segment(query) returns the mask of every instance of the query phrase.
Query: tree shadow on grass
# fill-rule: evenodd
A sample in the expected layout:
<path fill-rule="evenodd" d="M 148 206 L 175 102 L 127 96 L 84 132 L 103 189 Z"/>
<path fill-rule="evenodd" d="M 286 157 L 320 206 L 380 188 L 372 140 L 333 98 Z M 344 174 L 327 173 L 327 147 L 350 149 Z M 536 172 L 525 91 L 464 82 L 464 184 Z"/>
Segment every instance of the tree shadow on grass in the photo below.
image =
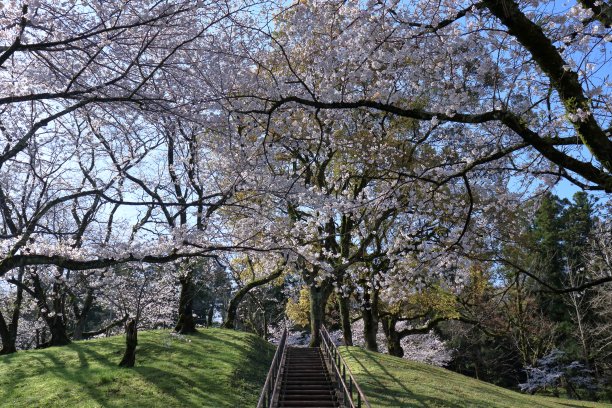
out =
<path fill-rule="evenodd" d="M 463 404 L 459 405 L 440 398 L 429 395 L 421 395 L 409 389 L 401 379 L 397 377 L 375 358 L 372 352 L 361 351 L 355 354 L 350 348 L 346 348 L 347 353 L 355 363 L 359 365 L 365 374 L 362 378 L 358 379 L 366 395 L 374 406 L 403 407 L 413 407 L 428 408 L 435 407 L 462 408 L 467 406 Z M 379 379 L 381 372 L 389 381 L 384 383 Z M 416 401 L 408 403 L 407 400 L 411 400 Z M 443 382 L 439 385 L 443 388 Z"/>
<path fill-rule="evenodd" d="M 264 384 L 267 373 L 276 348 L 264 340 L 253 336 L 245 337 L 232 330 L 211 329 L 215 331 L 208 332 L 204 331 L 200 334 L 215 344 L 223 345 L 223 350 L 230 350 L 240 353 L 242 360 L 232 374 L 230 381 L 231 387 L 246 398 L 252 399 L 253 406 L 256 402 L 260 391 Z M 256 390 L 255 394 L 252 390 Z"/>
<path fill-rule="evenodd" d="M 190 342 L 188 338 L 176 338 L 164 333 L 158 333 L 141 338 L 137 356 L 137 365 L 132 369 L 122 369 L 117 366 L 123 351 L 123 345 L 120 341 L 86 342 L 78 342 L 59 348 L 53 348 L 19 355 L 19 361 L 9 356 L 1 362 L 12 364 L 10 382 L 3 382 L 2 401 L 11 401 L 17 397 L 29 399 L 17 387 L 28 385 L 22 380 L 41 374 L 50 379 L 60 379 L 56 388 L 49 387 L 49 395 L 41 395 L 27 406 L 61 406 L 67 404 L 62 391 L 82 394 L 78 404 L 95 404 L 107 407 L 130 406 L 126 393 L 141 393 L 144 401 L 150 401 L 149 406 L 166 406 L 187 407 L 191 406 L 232 407 L 254 405 L 264 381 L 273 352 L 272 347 L 260 339 L 235 335 L 224 331 L 220 333 L 199 333 L 192 335 L 199 340 Z M 217 389 L 235 391 L 221 396 Z M 20 366 L 24 363 L 28 364 L 29 370 Z M 141 388 L 131 384 L 145 383 Z M 133 383 L 132 377 L 138 377 L 137 382 Z M 31 364 L 36 366 L 33 370 Z"/>
<path fill-rule="evenodd" d="M 410 363 L 406 361 L 398 361 L 393 357 L 360 350 L 346 348 L 346 353 L 355 369 L 363 371 L 358 376 L 358 380 L 373 406 L 398 407 L 419 407 L 423 408 L 436 407 L 458 408 L 467 407 L 479 408 L 502 407 L 559 407 L 563 406 L 574 407 L 580 406 L 563 400 L 553 402 L 541 401 L 477 380 L 461 376 L 436 367 L 431 367 L 420 364 Z M 393 371 L 393 366 L 397 366 L 397 370 L 404 370 L 417 381 L 419 377 L 424 378 L 423 382 L 413 389 L 409 389 L 409 385 L 413 380 L 399 377 Z M 455 394 L 446 398 L 434 396 L 441 393 Z"/>
<path fill-rule="evenodd" d="M 357 379 L 358 383 L 365 389 L 366 398 L 379 400 L 383 402 L 387 403 L 397 407 L 401 406 L 401 400 L 397 399 L 394 395 L 387 392 L 387 386 L 379 380 L 379 376 L 374 374 L 371 370 L 366 367 L 358 357 L 354 355 L 354 354 L 350 348 L 345 348 L 347 354 L 351 357 L 354 362 L 360 366 L 365 375 L 364 377 Z M 406 389 L 406 391 L 412 398 L 413 393 Z"/>
<path fill-rule="evenodd" d="M 49 377 L 62 378 L 65 386 L 52 389 L 56 394 L 55 398 L 49 395 L 40 395 L 41 402 L 39 406 L 47 406 L 46 400 L 50 397 L 54 399 L 56 404 L 60 405 L 64 396 L 63 393 L 67 391 L 77 391 L 73 388 L 76 386 L 86 394 L 90 399 L 99 403 L 104 400 L 104 395 L 102 391 L 93 380 L 96 376 L 84 375 L 83 368 L 79 366 L 68 365 L 63 361 L 59 359 L 52 353 L 44 353 L 44 358 L 48 360 L 48 364 L 45 364 L 45 374 Z M 78 359 L 86 360 L 87 358 L 80 349 L 71 345 L 71 348 L 81 354 Z"/>

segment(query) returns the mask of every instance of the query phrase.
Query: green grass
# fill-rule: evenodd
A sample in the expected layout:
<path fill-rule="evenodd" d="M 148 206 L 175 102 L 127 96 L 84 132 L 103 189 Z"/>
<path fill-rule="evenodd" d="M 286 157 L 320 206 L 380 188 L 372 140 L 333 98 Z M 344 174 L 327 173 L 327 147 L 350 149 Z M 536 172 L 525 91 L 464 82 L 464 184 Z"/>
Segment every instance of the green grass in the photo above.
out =
<path fill-rule="evenodd" d="M 139 332 L 136 366 L 132 369 L 119 368 L 117 364 L 121 359 L 124 347 L 123 336 L 79 342 L 63 347 L 20 352 L 6 356 L 0 356 L 0 406 L 5 407 L 242 407 L 255 406 L 274 352 L 274 347 L 253 335 L 236 331 L 217 329 L 201 329 L 199 333 L 179 338 L 170 335 L 169 331 Z"/>
<path fill-rule="evenodd" d="M 21 352 L 7 356 L 0 356 L 0 407 L 250 407 L 255 406 L 275 348 L 254 335 L 235 331 L 218 329 L 202 329 L 196 335 L 173 337 L 169 331 L 140 332 L 136 368 L 126 369 L 117 367 L 124 349 L 123 336 L 74 343 L 68 346 Z M 612 405 L 524 395 L 439 368 L 350 347 L 340 349 L 373 407 L 466 408 L 608 407 Z"/>
<path fill-rule="evenodd" d="M 428 408 L 440 407 L 451 408 L 520 408 L 553 407 L 557 408 L 580 407 L 612 407 L 610 404 L 605 404 L 527 395 L 512 391 L 443 369 L 382 354 L 370 352 L 354 347 L 342 347 L 341 352 L 360 386 L 373 407 L 407 408 L 411 407 Z"/>

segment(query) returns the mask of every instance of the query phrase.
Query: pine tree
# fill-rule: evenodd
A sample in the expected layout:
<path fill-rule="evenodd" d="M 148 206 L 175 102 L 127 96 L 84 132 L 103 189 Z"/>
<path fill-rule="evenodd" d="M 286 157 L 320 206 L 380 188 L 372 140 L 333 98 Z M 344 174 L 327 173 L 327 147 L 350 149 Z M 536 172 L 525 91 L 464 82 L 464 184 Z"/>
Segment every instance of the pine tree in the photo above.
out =
<path fill-rule="evenodd" d="M 531 233 L 531 242 L 535 266 L 534 270 L 538 271 L 540 280 L 553 287 L 562 287 L 564 280 L 564 270 L 562 238 L 562 221 L 561 216 L 563 208 L 563 202 L 555 195 L 549 193 L 544 196 L 536 213 Z M 546 292 L 546 288 L 535 285 L 540 306 L 545 315 L 553 321 L 558 322 L 568 319 L 566 308 L 562 300 L 558 295 Z"/>

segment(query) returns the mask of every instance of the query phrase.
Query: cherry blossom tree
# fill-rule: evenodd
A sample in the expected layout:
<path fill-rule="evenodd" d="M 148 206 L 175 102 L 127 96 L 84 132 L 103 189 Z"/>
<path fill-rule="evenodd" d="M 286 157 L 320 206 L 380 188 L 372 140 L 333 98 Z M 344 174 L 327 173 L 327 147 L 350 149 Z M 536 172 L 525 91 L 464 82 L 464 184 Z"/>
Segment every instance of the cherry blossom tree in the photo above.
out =
<path fill-rule="evenodd" d="M 555 2 L 394 0 L 358 2 L 144 1 L 97 1 L 8 3 L 0 11 L 0 277 L 6 280 L 10 301 L 0 307 L 0 334 L 5 352 L 15 351 L 20 330 L 48 329 L 52 338 L 30 343 L 60 344 L 114 329 L 129 320 L 130 346 L 126 364 L 133 364 L 137 329 L 168 326 L 174 318 L 179 333 L 195 331 L 194 305 L 198 281 L 209 276 L 205 260 L 225 256 L 234 285 L 223 324 L 231 329 L 244 311 L 263 314 L 263 332 L 268 327 L 265 300 L 252 299 L 287 278 L 307 287 L 311 345 L 319 344 L 321 325 L 336 311 L 345 344 L 352 344 L 354 334 L 370 350 L 385 349 L 393 355 L 412 354 L 411 337 L 440 351 L 437 365 L 449 360 L 448 352 L 429 331 L 445 320 L 460 320 L 480 327 L 489 314 L 466 306 L 478 280 L 474 269 L 513 271 L 496 282 L 508 290 L 497 298 L 505 311 L 524 364 L 533 364 L 552 348 L 553 324 L 532 311 L 537 301 L 524 284 L 533 278 L 554 296 L 566 293 L 576 301 L 584 290 L 609 285 L 612 277 L 601 272 L 563 287 L 539 278 L 525 253 L 524 239 L 532 213 L 524 205 L 563 178 L 584 190 L 612 191 L 612 152 L 609 66 L 612 10 L 603 2 L 579 1 L 564 8 Z M 89 332 L 89 316 L 93 307 L 103 308 L 111 316 Z M 352 324 L 356 318 L 364 324 L 357 334 Z"/>
<path fill-rule="evenodd" d="M 509 0 L 492 0 L 479 3 L 439 3 L 429 1 L 337 4 L 333 2 L 299 4 L 288 8 L 277 17 L 281 30 L 270 30 L 261 34 L 273 50 L 256 60 L 256 74 L 247 93 L 253 95 L 244 111 L 261 114 L 272 126 L 285 112 L 300 109 L 341 115 L 354 110 L 376 111 L 421 122 L 438 125 L 432 136 L 450 141 L 460 157 L 443 168 L 442 178 L 456 173 L 469 174 L 481 167 L 497 163 L 511 171 L 565 178 L 584 188 L 610 191 L 610 108 L 607 102 L 609 79 L 602 70 L 610 62 L 606 51 L 609 40 L 609 7 L 585 2 L 563 10 L 543 4 L 522 4 Z M 587 149 L 586 160 L 579 155 Z M 547 24 L 538 24 L 538 18 Z"/>
<path fill-rule="evenodd" d="M 3 247 L 8 248 L 0 263 L 1 275 L 20 265 L 50 264 L 82 270 L 142 259 L 136 250 L 103 254 L 90 242 L 71 253 L 52 248 L 57 244 L 46 238 L 40 229 L 54 208 L 72 201 L 96 201 L 110 228 L 115 226 L 113 216 L 135 202 L 142 208 L 148 203 L 138 199 L 139 193 L 133 187 L 143 187 L 129 178 L 129 172 L 145 171 L 144 159 L 159 145 L 143 117 L 169 112 L 193 120 L 192 112 L 210 110 L 211 87 L 201 87 L 197 102 L 180 89 L 192 89 L 185 79 L 197 80 L 202 54 L 196 58 L 191 51 L 195 46 L 204 47 L 217 26 L 249 4 L 235 3 L 226 7 L 218 3 L 190 2 L 128 3 L 89 2 L 78 5 L 35 3 L 22 6 L 12 2 L 0 11 L 4 42 L 0 58 L 4 94 L 1 99 L 3 151 L 0 161 L 3 183 L 0 195 L 4 225 Z M 186 255 L 178 253 L 170 255 L 162 249 L 155 254 L 150 251 L 146 254 L 152 262 L 166 262 Z M 10 173 L 18 175 L 18 183 L 8 183 Z M 30 191 L 19 192 L 20 182 Z M 18 207 L 24 198 L 28 209 Z M 171 203 L 185 208 L 185 201 Z"/>

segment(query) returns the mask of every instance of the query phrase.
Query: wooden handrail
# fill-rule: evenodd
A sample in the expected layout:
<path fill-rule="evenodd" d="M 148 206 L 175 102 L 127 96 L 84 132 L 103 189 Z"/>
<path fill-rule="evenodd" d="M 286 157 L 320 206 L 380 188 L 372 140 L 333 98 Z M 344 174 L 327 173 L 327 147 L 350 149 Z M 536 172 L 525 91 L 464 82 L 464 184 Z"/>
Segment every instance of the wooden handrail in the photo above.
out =
<path fill-rule="evenodd" d="M 336 378 L 337 389 L 342 393 L 345 407 L 350 408 L 359 408 L 363 407 L 372 408 L 365 395 L 359 386 L 346 363 L 337 349 L 326 328 L 322 325 L 321 329 L 322 337 L 321 348 L 325 355 L 328 359 L 332 367 L 333 373 Z M 353 389 L 356 389 L 356 406 L 353 395 Z M 347 383 L 347 373 L 348 375 L 348 386 Z"/>
<path fill-rule="evenodd" d="M 285 328 L 280 340 L 265 381 L 257 406 L 257 408 L 270 408 L 272 403 L 274 400 L 278 388 L 277 383 L 280 377 L 280 371 L 282 367 L 282 361 L 286 351 L 287 328 Z"/>

